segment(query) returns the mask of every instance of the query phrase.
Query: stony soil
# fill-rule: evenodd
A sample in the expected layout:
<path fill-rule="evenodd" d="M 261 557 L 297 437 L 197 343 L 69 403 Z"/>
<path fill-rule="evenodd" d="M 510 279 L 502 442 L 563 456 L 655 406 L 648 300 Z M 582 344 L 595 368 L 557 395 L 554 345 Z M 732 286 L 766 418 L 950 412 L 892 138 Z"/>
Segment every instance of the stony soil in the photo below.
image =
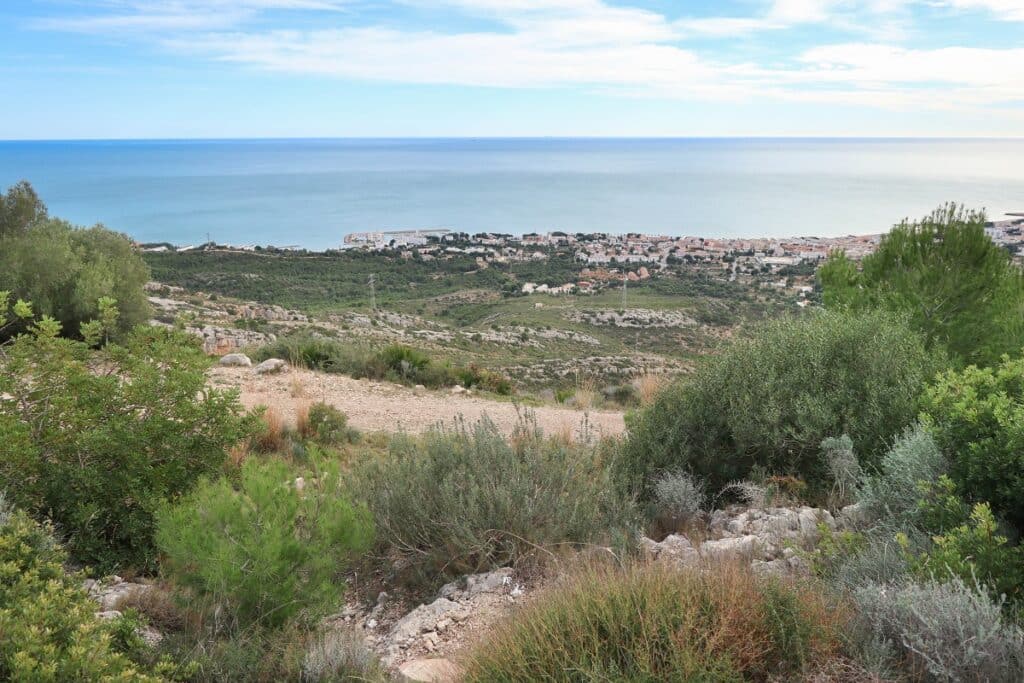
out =
<path fill-rule="evenodd" d="M 350 425 L 364 431 L 405 431 L 411 433 L 420 433 L 439 423 L 450 425 L 460 417 L 471 423 L 486 415 L 506 434 L 511 433 L 521 413 L 527 410 L 535 414 L 538 425 L 548 434 L 564 434 L 571 432 L 577 438 L 587 429 L 595 436 L 612 436 L 624 432 L 623 413 L 615 411 L 591 411 L 587 413 L 569 408 L 546 406 L 524 409 L 507 400 L 496 400 L 473 394 L 454 395 L 448 390 L 419 390 L 386 382 L 356 380 L 346 376 L 295 369 L 276 374 L 256 375 L 251 368 L 217 367 L 210 370 L 210 381 L 217 386 L 238 387 L 242 404 L 249 408 L 261 405 L 274 408 L 287 423 L 294 424 L 296 407 L 310 402 L 323 401 L 336 407 L 348 416 Z"/>

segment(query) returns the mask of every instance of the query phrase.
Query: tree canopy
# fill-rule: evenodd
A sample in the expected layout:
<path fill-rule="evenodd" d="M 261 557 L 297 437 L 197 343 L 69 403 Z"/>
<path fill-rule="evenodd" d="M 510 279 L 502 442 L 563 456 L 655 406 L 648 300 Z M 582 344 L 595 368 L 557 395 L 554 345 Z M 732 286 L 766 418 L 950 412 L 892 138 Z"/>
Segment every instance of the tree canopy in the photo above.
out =
<path fill-rule="evenodd" d="M 23 180 L 8 189 L 6 193 L 0 195 L 0 238 L 22 234 L 32 225 L 46 219 L 48 215 L 47 208 L 39 198 L 33 187 L 28 182 Z"/>
<path fill-rule="evenodd" d="M 126 236 L 109 230 L 100 225 L 84 229 L 50 216 L 28 183 L 23 182 L 11 188 L 2 196 L 0 218 L 0 290 L 10 291 L 13 298 L 32 301 L 37 314 L 50 316 L 60 322 L 66 334 L 79 336 L 81 323 L 99 316 L 98 302 L 104 298 L 117 300 L 119 312 L 118 331 L 122 333 L 149 317 L 149 306 L 143 288 L 149 277 L 149 270 Z"/>
<path fill-rule="evenodd" d="M 1012 262 L 1011 254 L 994 243 L 985 233 L 985 214 L 950 203 L 917 222 L 904 221 L 883 237 L 876 252 L 864 258 L 860 268 L 842 253 L 834 253 L 818 272 L 826 307 L 856 309 L 880 308 L 907 315 L 912 325 L 924 334 L 929 345 L 942 345 L 958 363 L 988 365 L 997 362 L 1001 354 L 1017 355 L 1024 347 L 1024 272 Z"/>

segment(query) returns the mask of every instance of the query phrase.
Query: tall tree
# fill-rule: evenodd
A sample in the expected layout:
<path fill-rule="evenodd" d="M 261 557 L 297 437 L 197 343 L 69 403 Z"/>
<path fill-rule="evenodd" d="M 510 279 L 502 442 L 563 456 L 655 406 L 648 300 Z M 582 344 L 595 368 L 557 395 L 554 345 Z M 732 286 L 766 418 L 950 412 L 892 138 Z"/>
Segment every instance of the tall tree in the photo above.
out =
<path fill-rule="evenodd" d="M 0 238 L 7 236 L 23 234 L 31 225 L 46 219 L 48 215 L 47 208 L 39 198 L 33 187 L 28 182 L 23 180 L 8 189 L 6 193 L 0 195 Z"/>
<path fill-rule="evenodd" d="M 984 230 L 986 221 L 984 212 L 969 211 L 955 204 L 947 204 L 918 222 L 903 221 L 882 239 L 876 252 L 864 258 L 859 271 L 854 263 L 841 253 L 832 254 L 818 274 L 826 307 L 856 309 L 879 308 L 906 314 L 914 326 L 924 333 L 929 344 L 944 346 L 958 363 L 988 365 L 995 363 L 1003 353 L 1018 355 L 1024 348 L 1024 274 L 1006 250 L 993 243 Z"/>

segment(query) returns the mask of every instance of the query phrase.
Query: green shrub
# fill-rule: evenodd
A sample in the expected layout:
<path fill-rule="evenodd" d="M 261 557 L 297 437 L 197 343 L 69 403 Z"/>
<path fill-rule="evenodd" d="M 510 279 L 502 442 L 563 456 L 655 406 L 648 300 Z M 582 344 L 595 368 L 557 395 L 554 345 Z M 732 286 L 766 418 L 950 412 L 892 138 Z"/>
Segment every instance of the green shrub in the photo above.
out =
<path fill-rule="evenodd" d="M 341 573 L 353 556 L 367 548 L 372 536 L 372 522 L 364 509 L 349 502 L 340 490 L 338 465 L 320 461 L 318 470 L 299 481 L 284 462 L 250 460 L 244 462 L 237 487 L 224 478 L 214 481 L 205 480 L 176 504 L 163 507 L 158 516 L 157 542 L 164 556 L 163 567 L 166 573 L 215 607 L 222 607 L 239 628 L 254 625 L 278 627 L 300 612 L 315 616 L 335 607 L 344 585 Z"/>
<path fill-rule="evenodd" d="M 862 468 L 875 469 L 890 438 L 914 420 L 921 385 L 936 369 L 936 359 L 925 351 L 922 340 L 903 323 L 878 312 L 861 316 L 828 312 L 795 319 L 775 321 L 756 328 L 753 334 L 729 344 L 720 354 L 704 359 L 694 374 L 662 392 L 654 402 L 632 419 L 622 459 L 624 482 L 649 490 L 651 475 L 656 471 L 683 468 L 707 481 L 710 490 L 720 489 L 731 481 L 745 478 L 756 468 L 768 473 L 791 475 L 804 479 L 819 494 L 830 485 L 819 447 L 824 438 L 848 434 L 857 445 Z"/>
<path fill-rule="evenodd" d="M 955 576 L 972 583 L 977 582 L 996 596 L 1004 596 L 1011 602 L 1018 602 L 1024 595 L 1024 547 L 1009 545 L 1006 537 L 998 533 L 995 520 L 989 507 L 983 503 L 979 503 L 972 509 L 969 522 L 953 528 L 933 539 L 934 545 L 929 551 L 915 558 L 911 563 L 912 568 L 920 574 L 940 580 Z"/>
<path fill-rule="evenodd" d="M 119 567 L 150 568 L 155 565 L 153 513 L 162 501 L 187 491 L 200 476 L 218 471 L 225 461 L 227 449 L 251 432 L 253 421 L 243 416 L 236 392 L 213 389 L 207 385 L 204 371 L 209 362 L 193 337 L 156 328 L 139 327 L 121 345 L 111 345 L 94 352 L 84 343 L 40 335 L 23 335 L 3 349 L 0 390 L 14 398 L 0 402 L 0 480 L 19 483 L 8 492 L 15 504 L 38 517 L 49 517 L 56 524 L 75 560 L 109 571 Z"/>
<path fill-rule="evenodd" d="M 328 446 L 344 443 L 355 443 L 359 438 L 359 432 L 347 425 L 347 416 L 332 405 L 321 402 L 317 402 L 310 406 L 308 414 L 308 425 L 314 439 L 317 443 Z"/>
<path fill-rule="evenodd" d="M 159 681 L 161 675 L 143 671 L 125 653 L 140 646 L 134 631 L 135 622 L 129 618 L 102 620 L 94 616 L 99 607 L 90 599 L 81 585 L 82 575 L 66 573 L 64 568 L 65 554 L 54 539 L 51 530 L 34 522 L 23 512 L 10 509 L 0 494 L 0 679 L 18 681 L 78 681 L 95 680 L 128 681 Z M 167 663 L 161 663 L 159 670 L 166 668 Z"/>
<path fill-rule="evenodd" d="M 1003 517 L 1019 531 L 1024 531 L 1024 359 L 1005 359 L 998 367 L 982 369 L 972 366 L 958 372 L 950 371 L 940 376 L 936 382 L 926 390 L 923 401 L 924 418 L 939 446 L 950 458 L 950 475 L 956 484 L 958 493 L 969 503 L 988 502 L 997 516 Z"/>
<path fill-rule="evenodd" d="M 340 341 L 304 334 L 279 339 L 256 350 L 253 354 L 256 360 L 265 360 L 273 357 L 287 359 L 293 364 L 325 372 L 346 374 L 358 379 L 363 378 L 392 381 L 407 384 L 420 384 L 433 388 L 457 385 L 475 387 L 505 395 L 512 393 L 512 383 L 507 377 L 474 365 L 459 367 L 432 359 L 422 351 L 404 345 L 390 345 L 377 351 L 345 344 Z"/>
<path fill-rule="evenodd" d="M 631 502 L 616 495 L 603 455 L 595 447 L 545 439 L 534 423 L 522 422 L 508 441 L 487 418 L 468 429 L 463 425 L 453 430 L 434 430 L 419 438 L 404 437 L 392 441 L 388 458 L 369 457 L 355 467 L 353 492 L 366 502 L 374 516 L 382 545 L 394 556 L 401 557 L 412 570 L 435 580 L 440 575 L 458 575 L 509 564 L 535 552 L 538 546 L 588 543 L 626 532 L 634 514 Z"/>
<path fill-rule="evenodd" d="M 911 669 L 927 674 L 926 680 L 1016 682 L 1024 678 L 1024 637 L 1020 629 L 1003 617 L 1000 601 L 994 601 L 985 593 L 971 588 L 958 578 L 945 582 L 928 581 L 920 584 L 869 584 L 854 591 L 853 596 L 865 631 L 869 631 L 911 662 Z"/>
<path fill-rule="evenodd" d="M 825 663 L 838 651 L 838 627 L 843 615 L 824 604 L 821 592 L 775 582 L 755 580 L 749 573 L 729 568 L 708 573 L 655 566 L 623 570 L 589 569 L 561 582 L 487 637 L 469 656 L 465 681 L 714 681 L 793 680 Z"/>

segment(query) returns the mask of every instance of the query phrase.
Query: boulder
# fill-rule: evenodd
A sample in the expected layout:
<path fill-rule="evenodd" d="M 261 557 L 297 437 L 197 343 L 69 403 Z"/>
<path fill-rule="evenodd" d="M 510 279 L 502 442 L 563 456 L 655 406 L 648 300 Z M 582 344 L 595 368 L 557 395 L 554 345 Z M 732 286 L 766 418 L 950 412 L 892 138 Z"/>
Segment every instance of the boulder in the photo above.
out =
<path fill-rule="evenodd" d="M 447 659 L 441 658 L 424 658 L 409 661 L 399 667 L 399 674 L 407 681 L 430 683 L 446 683 L 456 681 L 461 677 L 461 671 L 457 665 Z"/>
<path fill-rule="evenodd" d="M 241 353 L 230 353 L 221 357 L 219 361 L 219 366 L 238 367 L 252 367 L 252 360 L 246 355 Z"/>
<path fill-rule="evenodd" d="M 687 537 L 677 534 L 672 534 L 659 543 L 644 537 L 641 542 L 642 549 L 653 558 L 659 560 L 665 560 L 685 566 L 694 566 L 700 561 L 700 555 Z"/>
<path fill-rule="evenodd" d="M 272 358 L 264 361 L 256 366 L 253 371 L 257 374 L 268 374 L 280 372 L 287 368 L 287 363 L 280 359 Z"/>
<path fill-rule="evenodd" d="M 388 636 L 389 641 L 398 644 L 408 641 L 424 633 L 435 630 L 438 623 L 444 619 L 459 621 L 467 616 L 467 610 L 458 603 L 442 597 L 429 604 L 421 605 L 394 624 Z"/>
<path fill-rule="evenodd" d="M 722 561 L 737 560 L 743 560 L 748 561 L 761 558 L 764 554 L 765 545 L 760 537 L 753 535 L 745 535 L 745 536 L 706 541 L 702 543 L 700 549 L 701 555 L 709 559 Z"/>
<path fill-rule="evenodd" d="M 444 585 L 439 592 L 440 597 L 455 600 L 470 599 L 482 593 L 507 593 L 514 587 L 512 582 L 513 572 L 512 568 L 501 568 L 491 572 L 472 575 L 465 577 L 463 586 L 463 580 L 458 580 Z"/>

